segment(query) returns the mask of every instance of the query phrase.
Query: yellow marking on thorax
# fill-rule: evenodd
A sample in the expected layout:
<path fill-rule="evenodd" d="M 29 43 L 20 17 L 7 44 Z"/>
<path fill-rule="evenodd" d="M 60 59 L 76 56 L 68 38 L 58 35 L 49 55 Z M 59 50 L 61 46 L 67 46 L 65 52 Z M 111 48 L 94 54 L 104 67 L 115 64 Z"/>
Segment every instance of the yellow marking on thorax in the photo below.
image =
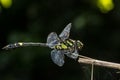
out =
<path fill-rule="evenodd" d="M 21 42 L 17 43 L 21 46 L 24 44 Z"/>
<path fill-rule="evenodd" d="M 61 46 L 60 45 L 56 45 L 55 48 L 57 49 L 61 49 Z"/>
<path fill-rule="evenodd" d="M 74 40 L 70 39 L 68 40 L 74 43 L 76 41 Z"/>
<path fill-rule="evenodd" d="M 63 49 L 67 49 L 68 47 L 63 43 L 61 43 L 61 48 Z"/>
<path fill-rule="evenodd" d="M 66 42 L 71 46 L 74 44 L 69 41 Z"/>

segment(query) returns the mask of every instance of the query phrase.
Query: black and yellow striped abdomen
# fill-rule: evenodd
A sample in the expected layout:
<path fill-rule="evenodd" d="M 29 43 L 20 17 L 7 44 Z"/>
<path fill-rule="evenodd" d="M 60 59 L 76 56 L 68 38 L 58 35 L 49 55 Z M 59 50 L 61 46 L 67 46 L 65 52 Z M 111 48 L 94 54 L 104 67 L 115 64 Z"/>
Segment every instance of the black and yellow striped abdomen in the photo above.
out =
<path fill-rule="evenodd" d="M 69 39 L 65 40 L 64 42 L 62 42 L 54 47 L 55 49 L 60 50 L 69 50 L 70 48 L 74 48 L 74 45 L 75 41 L 71 39 Z"/>

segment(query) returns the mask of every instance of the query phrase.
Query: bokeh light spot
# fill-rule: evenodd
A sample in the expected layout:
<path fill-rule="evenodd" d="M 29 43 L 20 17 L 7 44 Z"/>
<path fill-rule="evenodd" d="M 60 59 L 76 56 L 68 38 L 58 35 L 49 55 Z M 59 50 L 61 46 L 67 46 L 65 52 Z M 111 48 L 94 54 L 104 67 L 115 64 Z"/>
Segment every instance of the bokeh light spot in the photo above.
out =
<path fill-rule="evenodd" d="M 112 0 L 98 0 L 97 2 L 97 6 L 100 8 L 101 12 L 106 13 L 110 11 L 114 8 L 114 4 Z"/>
<path fill-rule="evenodd" d="M 12 5 L 12 0 L 0 0 L 1 4 L 4 8 L 10 8 Z"/>

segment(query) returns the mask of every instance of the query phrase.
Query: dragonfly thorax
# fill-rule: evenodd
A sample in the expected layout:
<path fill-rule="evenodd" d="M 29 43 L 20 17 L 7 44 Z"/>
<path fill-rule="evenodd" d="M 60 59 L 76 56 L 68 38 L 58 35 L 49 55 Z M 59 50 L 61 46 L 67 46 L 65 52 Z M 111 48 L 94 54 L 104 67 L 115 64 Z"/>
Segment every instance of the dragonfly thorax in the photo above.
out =
<path fill-rule="evenodd" d="M 66 40 L 61 42 L 57 45 L 54 46 L 55 49 L 60 50 L 71 50 L 72 49 L 73 50 L 75 46 L 74 43 L 75 45 L 75 40 L 70 39 L 66 39 Z"/>
<path fill-rule="evenodd" d="M 55 48 L 53 49 L 62 50 L 72 50 L 76 47 L 78 49 L 82 49 L 83 45 L 83 43 L 81 41 L 77 40 L 77 41 L 70 39 L 66 39 L 66 40 L 61 42 L 53 47 Z"/>

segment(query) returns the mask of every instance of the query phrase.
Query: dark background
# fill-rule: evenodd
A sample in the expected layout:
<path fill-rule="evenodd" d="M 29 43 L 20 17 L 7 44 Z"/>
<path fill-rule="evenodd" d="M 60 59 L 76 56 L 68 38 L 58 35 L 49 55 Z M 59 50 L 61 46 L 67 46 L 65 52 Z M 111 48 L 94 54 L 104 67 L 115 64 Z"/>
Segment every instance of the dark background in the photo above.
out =
<path fill-rule="evenodd" d="M 72 22 L 73 25 L 72 25 L 70 37 L 72 39 L 81 40 L 84 44 L 84 48 L 79 53 L 82 55 L 91 57 L 97 59 L 114 62 L 120 63 L 120 1 L 118 0 L 113 0 L 115 1 L 109 0 L 54 0 L 8 0 L 5 2 L 1 0 L 0 5 L 0 48 L 10 43 L 26 41 L 24 42 L 46 42 L 47 37 L 49 33 L 53 31 L 59 34 L 64 28 L 68 23 Z M 56 80 L 90 80 L 90 72 L 91 66 L 89 65 L 80 64 L 72 59 L 65 57 L 65 63 L 63 67 L 59 67 L 53 63 L 51 59 L 50 54 L 51 49 L 43 47 L 25 47 L 23 48 L 19 48 L 12 50 L 6 51 L 1 49 L 0 54 L 0 80 Z M 94 70 L 94 80 L 116 80 L 120 79 L 120 75 L 119 70 L 112 69 L 100 67 L 95 67 Z M 12 3 L 10 6 L 8 1 L 12 1 Z M 103 3 L 106 3 L 109 2 L 109 5 Z M 102 2 L 100 4 L 100 1 L 104 1 Z"/>

